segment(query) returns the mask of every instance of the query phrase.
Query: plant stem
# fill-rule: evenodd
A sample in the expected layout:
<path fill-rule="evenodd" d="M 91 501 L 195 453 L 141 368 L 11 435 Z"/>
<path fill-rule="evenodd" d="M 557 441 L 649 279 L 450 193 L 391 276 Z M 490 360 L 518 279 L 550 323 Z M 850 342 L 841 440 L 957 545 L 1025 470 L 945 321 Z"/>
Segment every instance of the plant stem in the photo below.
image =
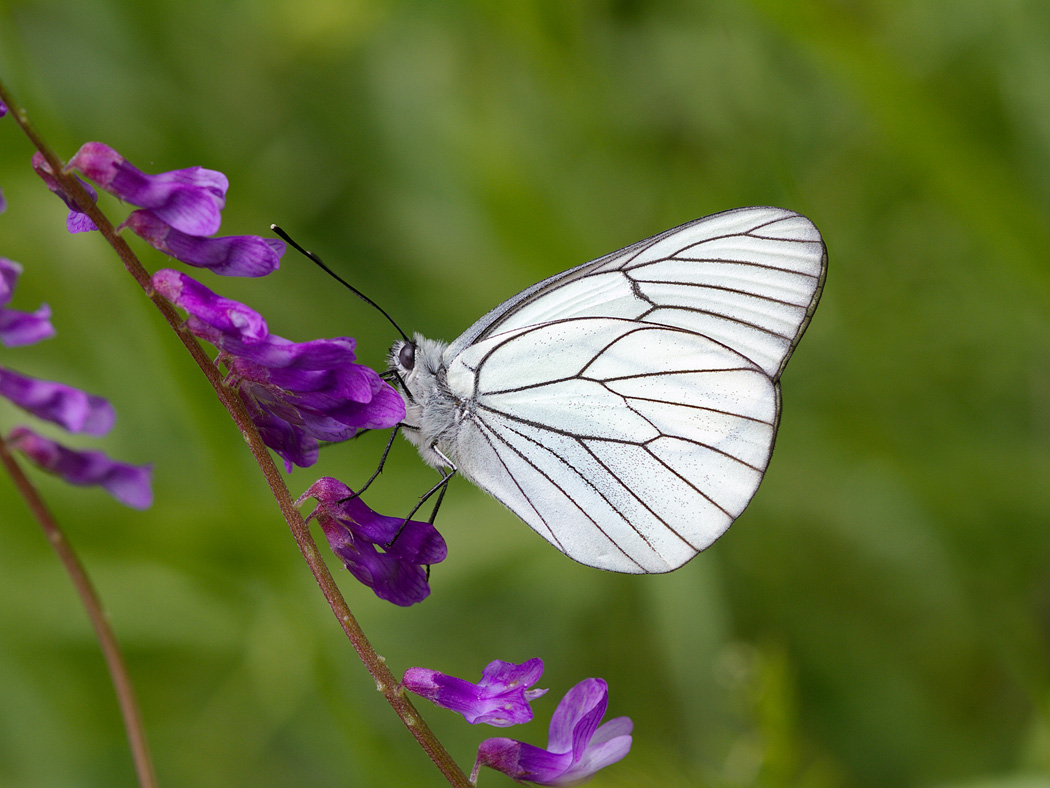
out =
<path fill-rule="evenodd" d="M 284 481 L 237 393 L 224 384 L 220 372 L 195 338 L 183 329 L 182 321 L 171 306 L 153 290 L 149 274 L 131 249 L 73 175 L 64 171 L 64 164 L 49 147 L 28 120 L 25 113 L 11 98 L 0 80 L 0 98 L 9 108 L 15 120 L 33 144 L 45 158 L 64 191 L 91 220 L 117 253 L 126 268 L 171 326 L 214 389 L 220 401 L 234 420 L 261 470 L 302 554 L 343 630 L 387 701 L 451 785 L 460 788 L 470 788 L 468 779 L 401 690 L 398 681 L 363 633 L 326 565 L 307 526 L 295 505 Z"/>
<path fill-rule="evenodd" d="M 117 640 L 96 590 L 73 549 L 37 491 L 10 452 L 4 439 L 0 435 L 0 462 L 8 472 L 22 497 L 64 566 L 89 617 L 102 651 L 115 689 L 139 782 L 140 788 L 157 788 L 157 783 L 141 717 L 130 676 Z"/>

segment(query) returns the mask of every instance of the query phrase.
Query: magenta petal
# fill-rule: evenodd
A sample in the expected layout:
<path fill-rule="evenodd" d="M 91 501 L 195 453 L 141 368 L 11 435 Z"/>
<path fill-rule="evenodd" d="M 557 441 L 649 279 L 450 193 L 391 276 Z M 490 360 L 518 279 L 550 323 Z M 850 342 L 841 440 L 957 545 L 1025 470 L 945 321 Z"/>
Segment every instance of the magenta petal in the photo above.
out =
<path fill-rule="evenodd" d="M 110 403 L 102 397 L 94 396 L 65 384 L 37 379 L 0 367 L 0 394 L 21 408 L 36 416 L 58 424 L 71 432 L 82 432 L 93 435 L 104 435 L 111 429 L 115 420 L 115 413 Z"/>
<path fill-rule="evenodd" d="M 129 203 L 150 210 L 163 221 L 180 231 L 191 235 L 206 236 L 218 231 L 221 220 L 220 212 L 224 206 L 228 181 L 222 173 L 197 167 L 149 175 L 137 169 L 110 147 L 98 142 L 89 142 L 82 146 L 66 165 L 78 170 L 108 192 Z"/>
<path fill-rule="evenodd" d="M 487 687 L 513 688 L 530 686 L 538 681 L 543 671 L 543 661 L 539 658 L 533 658 L 520 664 L 499 660 L 494 660 L 483 669 L 483 678 L 480 684 Z"/>
<path fill-rule="evenodd" d="M 156 248 L 187 264 L 208 269 L 217 274 L 228 276 L 259 277 L 270 273 L 279 267 L 279 260 L 285 250 L 285 245 L 282 241 L 254 236 L 232 236 L 216 238 L 207 238 L 183 233 L 167 224 L 149 210 L 138 210 L 129 215 L 123 224 Z"/>
<path fill-rule="evenodd" d="M 378 597 L 401 606 L 409 606 L 425 599 L 430 591 L 423 567 L 401 559 L 389 553 L 380 553 L 373 544 L 362 539 L 356 539 L 349 527 L 326 514 L 318 518 L 332 550 L 343 562 L 350 573 L 361 583 L 371 588 Z"/>
<path fill-rule="evenodd" d="M 494 726 L 503 727 L 528 722 L 533 716 L 529 701 L 543 694 L 547 690 L 526 691 L 526 688 L 538 680 L 543 670 L 542 660 L 534 658 L 520 665 L 496 659 L 484 669 L 482 680 L 476 684 L 432 670 L 413 667 L 406 672 L 401 684 L 408 690 L 430 700 L 435 704 L 462 714 L 469 724 L 487 723 Z"/>
<path fill-rule="evenodd" d="M 71 210 L 67 216 L 67 231 L 72 234 L 87 232 L 93 231 L 97 229 L 93 221 L 85 214 L 81 212 Z"/>
<path fill-rule="evenodd" d="M 23 271 L 23 267 L 18 263 L 5 257 L 0 257 L 0 307 L 3 307 L 10 302 L 19 277 Z"/>
<path fill-rule="evenodd" d="M 447 557 L 447 548 L 443 539 L 431 523 L 411 520 L 405 523 L 404 518 L 382 515 L 370 509 L 359 496 L 354 496 L 352 490 L 340 481 L 330 477 L 323 477 L 317 481 L 298 499 L 297 504 L 311 497 L 319 500 L 318 510 L 322 510 L 346 525 L 357 539 L 382 546 L 389 552 L 407 561 L 420 564 L 438 564 Z"/>
<path fill-rule="evenodd" d="M 0 343 L 7 347 L 23 346 L 32 344 L 55 335 L 55 330 L 50 322 L 51 311 L 47 305 L 43 305 L 35 312 L 29 313 L 8 309 L 0 309 Z"/>
<path fill-rule="evenodd" d="M 383 387 L 370 402 L 363 403 L 355 402 L 325 393 L 298 394 L 291 392 L 286 393 L 285 400 L 304 415 L 304 427 L 311 416 L 322 418 L 344 426 L 356 429 L 383 429 L 392 427 L 401 421 L 405 415 L 403 399 L 384 382 L 376 379 Z M 344 437 L 351 437 L 352 431 Z"/>
<path fill-rule="evenodd" d="M 98 451 L 83 451 L 71 449 L 39 435 L 24 427 L 14 427 L 7 438 L 11 447 L 21 452 L 44 470 L 56 474 L 72 484 L 101 486 L 118 500 L 126 505 L 140 509 L 148 508 L 152 504 L 151 471 L 150 466 L 135 466 L 115 461 Z"/>
<path fill-rule="evenodd" d="M 307 468 L 317 462 L 319 447 L 317 439 L 294 426 L 285 419 L 263 406 L 257 399 L 242 397 L 250 418 L 259 432 L 264 444 L 273 450 L 284 460 L 286 471 L 290 473 L 295 465 Z"/>
<path fill-rule="evenodd" d="M 348 337 L 312 340 L 299 343 L 277 336 L 270 336 L 268 343 L 244 346 L 236 344 L 237 337 L 221 337 L 219 345 L 224 351 L 271 370 L 283 369 L 302 370 L 330 370 L 355 361 L 356 340 Z"/>
<path fill-rule="evenodd" d="M 0 257 L 0 343 L 7 347 L 24 346 L 54 336 L 55 331 L 50 322 L 50 308 L 44 304 L 35 312 L 31 313 L 5 308 L 11 299 L 18 279 L 22 271 L 22 266 L 15 262 L 6 258 Z"/>
<path fill-rule="evenodd" d="M 603 679 L 590 678 L 580 682 L 567 693 L 557 708 L 551 720 L 549 734 L 549 748 L 555 751 L 572 751 L 575 760 L 579 758 L 599 725 L 607 707 L 608 692 L 607 683 Z"/>
<path fill-rule="evenodd" d="M 623 759 L 629 753 L 633 740 L 631 734 L 633 723 L 628 717 L 618 717 L 600 726 L 579 759 L 574 762 L 566 771 L 549 784 L 557 786 L 566 786 L 575 785 L 590 779 L 597 771 Z"/>
<path fill-rule="evenodd" d="M 50 165 L 41 153 L 38 151 L 33 154 L 32 161 L 32 166 L 34 170 L 52 192 L 61 198 L 69 209 L 69 213 L 67 217 L 67 230 L 71 233 L 87 232 L 97 229 L 93 222 L 67 193 L 54 175 Z M 97 193 L 91 185 L 78 177 L 77 179 L 87 192 L 93 202 L 97 202 Z"/>
<path fill-rule="evenodd" d="M 548 785 L 570 767 L 572 758 L 571 753 L 555 753 L 518 741 L 503 737 L 487 739 L 479 745 L 475 768 L 475 773 L 480 765 L 488 766 L 517 780 L 534 782 L 541 785 Z"/>
<path fill-rule="evenodd" d="M 159 294 L 174 305 L 185 310 L 194 318 L 225 333 L 230 333 L 249 343 L 258 342 L 268 336 L 268 328 L 265 319 L 256 311 L 239 302 L 219 296 L 190 277 L 171 269 L 162 269 L 154 274 L 151 281 L 154 288 Z M 192 332 L 192 324 L 187 323 Z"/>

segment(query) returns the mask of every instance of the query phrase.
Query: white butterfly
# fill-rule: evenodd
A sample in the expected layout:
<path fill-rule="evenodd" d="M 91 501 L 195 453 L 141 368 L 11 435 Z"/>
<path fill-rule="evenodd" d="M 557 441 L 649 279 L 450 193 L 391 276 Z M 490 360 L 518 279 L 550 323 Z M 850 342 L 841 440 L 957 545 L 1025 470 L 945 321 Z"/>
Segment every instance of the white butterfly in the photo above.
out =
<path fill-rule="evenodd" d="M 675 570 L 716 540 L 743 511 L 759 486 L 772 451 L 781 408 L 779 378 L 816 307 L 825 280 L 827 252 L 816 226 L 796 212 L 753 206 L 701 218 L 539 282 L 493 309 L 450 345 L 420 337 L 394 344 L 390 360 L 406 400 L 405 434 L 429 464 L 446 472 L 455 470 L 495 497 L 567 556 L 593 567 L 627 573 L 657 573 Z"/>

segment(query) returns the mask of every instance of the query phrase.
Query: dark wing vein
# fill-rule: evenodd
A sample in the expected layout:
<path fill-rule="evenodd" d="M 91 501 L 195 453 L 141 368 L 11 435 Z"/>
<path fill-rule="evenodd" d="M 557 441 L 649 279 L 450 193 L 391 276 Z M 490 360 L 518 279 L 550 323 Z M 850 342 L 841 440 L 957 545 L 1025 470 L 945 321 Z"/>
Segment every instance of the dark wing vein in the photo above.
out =
<path fill-rule="evenodd" d="M 788 301 L 761 293 L 721 285 L 717 285 L 701 282 L 693 282 L 669 280 L 640 279 L 636 281 L 646 284 L 658 284 L 691 287 L 707 290 L 714 290 L 768 301 L 804 310 L 809 304 Z M 646 298 L 650 303 L 652 303 L 652 298 Z M 676 308 L 674 305 L 668 308 Z"/>
<path fill-rule="evenodd" d="M 606 501 L 609 505 L 640 538 L 655 552 L 648 540 L 612 503 L 599 489 L 556 452 L 520 431 L 508 426 L 507 429 L 553 457 L 585 484 Z M 516 447 L 500 436 L 499 431 L 477 414 L 476 420 L 485 426 L 487 432 L 497 439 L 507 448 L 547 480 L 555 488 L 564 491 L 546 472 L 534 463 Z M 640 569 L 644 568 L 616 542 L 589 513 L 570 496 L 566 494 L 564 496 L 607 540 L 613 546 Z M 524 498 L 528 501 L 533 510 L 539 516 L 561 550 L 562 549 L 553 529 L 540 512 L 539 509 L 504 464 L 505 468 Z M 629 489 L 627 491 L 634 495 Z"/>

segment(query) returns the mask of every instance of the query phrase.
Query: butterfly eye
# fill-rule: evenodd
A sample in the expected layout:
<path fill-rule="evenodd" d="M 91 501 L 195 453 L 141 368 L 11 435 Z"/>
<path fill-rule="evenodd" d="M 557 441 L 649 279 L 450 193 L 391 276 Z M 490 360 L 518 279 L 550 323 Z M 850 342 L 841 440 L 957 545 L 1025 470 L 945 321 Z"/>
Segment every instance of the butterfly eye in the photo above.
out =
<path fill-rule="evenodd" d="M 415 345 L 411 342 L 406 342 L 401 348 L 398 353 L 398 362 L 405 371 L 410 371 L 414 368 L 415 356 Z"/>

